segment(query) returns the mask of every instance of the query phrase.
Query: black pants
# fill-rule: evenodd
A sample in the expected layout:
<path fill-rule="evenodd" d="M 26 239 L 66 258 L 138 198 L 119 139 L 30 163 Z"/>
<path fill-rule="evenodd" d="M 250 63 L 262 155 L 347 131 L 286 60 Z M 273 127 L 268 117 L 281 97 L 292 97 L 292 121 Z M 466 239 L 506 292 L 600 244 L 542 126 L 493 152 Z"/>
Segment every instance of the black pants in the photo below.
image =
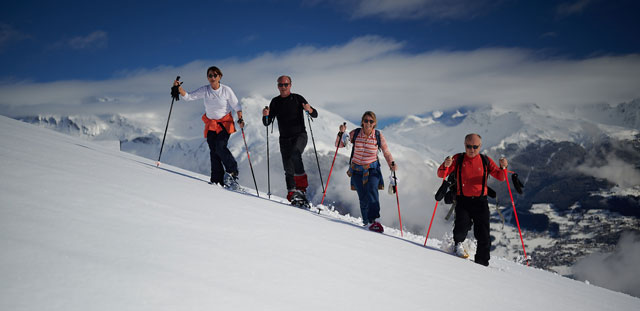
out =
<path fill-rule="evenodd" d="M 287 188 L 289 190 L 296 189 L 296 185 L 294 176 L 300 176 L 305 175 L 305 171 L 302 159 L 302 154 L 306 146 L 308 138 L 306 132 L 304 132 L 291 137 L 279 137 L 280 150 L 282 157 L 283 166 L 285 171 L 285 176 Z"/>
<path fill-rule="evenodd" d="M 487 197 L 472 197 L 457 196 L 457 201 L 455 209 L 456 215 L 453 232 L 455 243 L 463 242 L 473 222 L 474 234 L 477 241 L 477 248 L 475 258 L 475 262 L 486 266 L 489 264 L 491 243 L 490 239 L 489 212 Z"/>
<path fill-rule="evenodd" d="M 225 170 L 229 173 L 238 173 L 237 163 L 227 146 L 228 141 L 230 134 L 223 128 L 219 134 L 214 131 L 208 131 L 207 136 L 207 141 L 210 150 L 211 168 L 211 177 L 210 181 L 213 183 L 217 183 L 223 185 L 224 183 L 223 179 Z"/>

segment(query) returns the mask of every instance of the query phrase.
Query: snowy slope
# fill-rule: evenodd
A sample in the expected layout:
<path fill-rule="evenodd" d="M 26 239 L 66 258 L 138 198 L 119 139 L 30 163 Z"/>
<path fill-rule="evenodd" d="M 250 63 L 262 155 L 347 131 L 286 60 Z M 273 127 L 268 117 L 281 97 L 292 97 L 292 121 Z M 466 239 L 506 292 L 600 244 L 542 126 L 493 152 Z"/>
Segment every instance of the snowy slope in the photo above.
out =
<path fill-rule="evenodd" d="M 332 213 L 315 214 L 247 194 L 234 193 L 206 184 L 206 177 L 165 165 L 160 170 L 149 160 L 0 116 L 0 224 L 0 276 L 0 310 L 381 310 L 391 308 L 405 310 L 449 310 L 471 304 L 475 310 L 639 310 L 640 299 L 565 278 L 558 275 L 495 258 L 488 268 L 456 258 L 437 249 L 421 247 L 421 237 L 401 238 L 397 236 L 371 233 Z M 430 239 L 430 245 L 436 246 L 440 242 Z"/>
<path fill-rule="evenodd" d="M 382 129 L 389 143 L 391 151 L 400 167 L 398 171 L 401 207 L 405 231 L 424 234 L 434 207 L 433 194 L 441 182 L 435 175 L 435 169 L 445 156 L 462 151 L 463 136 L 470 132 L 479 132 L 483 137 L 483 148 L 496 156 L 507 146 L 525 147 L 540 141 L 571 142 L 582 146 L 597 145 L 604 139 L 637 140 L 640 118 L 640 99 L 615 106 L 598 105 L 550 110 L 541 108 L 534 104 L 523 104 L 506 109 L 489 106 L 481 108 L 454 108 L 449 111 L 434 111 L 430 116 L 409 116 Z M 63 132 L 99 140 L 108 139 L 121 141 L 121 149 L 150 159 L 157 159 L 164 128 L 145 127 L 143 123 L 167 117 L 149 116 L 127 118 L 115 116 L 85 117 L 25 118 L 26 122 L 34 122 Z M 209 167 L 208 146 L 203 138 L 200 119 L 201 103 L 180 101 L 174 108 L 161 161 L 192 171 L 207 174 Z M 261 110 L 270 100 L 259 96 L 242 98 L 246 125 L 245 132 L 259 189 L 263 193 L 267 191 L 267 134 L 270 146 L 270 163 L 271 193 L 284 196 L 285 190 L 282 164 L 279 152 L 277 125 L 267 131 L 260 121 Z M 319 107 L 319 117 L 312 124 L 323 180 L 326 184 L 335 149 L 333 145 L 339 123 L 346 121 L 342 117 Z M 349 180 L 345 175 L 350 149 L 339 150 L 325 202 L 334 203 L 342 214 L 360 215 L 355 192 L 347 191 Z M 494 244 L 500 254 L 512 260 L 521 254 L 520 240 L 512 234 L 517 228 L 507 225 L 506 229 L 492 225 L 492 235 L 497 238 Z M 640 169 L 618 165 L 621 160 L 604 167 L 588 166 L 587 174 L 616 181 L 623 180 L 632 185 L 640 174 Z M 303 158 L 310 183 L 308 195 L 315 204 L 321 201 L 322 191 L 312 140 L 311 135 Z M 231 135 L 229 145 L 239 164 L 241 185 L 254 185 L 241 133 Z M 399 228 L 396 196 L 381 194 L 382 224 Z M 452 222 L 443 220 L 450 206 L 441 204 L 434 219 L 431 237 L 443 239 L 450 235 Z M 556 265 L 564 266 L 554 271 L 567 271 L 575 258 L 567 253 L 566 260 Z M 539 234 L 525 229 L 524 238 L 527 244 L 533 239 L 541 240 Z M 623 188 L 616 192 L 639 196 L 638 188 Z M 544 244 L 566 243 L 550 235 Z M 545 258 L 535 257 L 535 265 L 560 257 Z M 496 187 L 499 195 L 506 195 L 504 184 Z M 616 171 L 625 171 L 625 176 L 611 176 Z M 349 131 L 357 126 L 347 121 Z M 514 168 L 520 163 L 514 159 L 510 159 Z M 383 163 L 385 178 L 390 174 Z M 572 245 L 580 250 L 585 248 L 581 245 Z M 502 213 L 509 214 L 510 205 Z M 539 149 L 530 154 L 541 154 Z M 521 206 L 516 200 L 516 205 L 520 210 Z"/>

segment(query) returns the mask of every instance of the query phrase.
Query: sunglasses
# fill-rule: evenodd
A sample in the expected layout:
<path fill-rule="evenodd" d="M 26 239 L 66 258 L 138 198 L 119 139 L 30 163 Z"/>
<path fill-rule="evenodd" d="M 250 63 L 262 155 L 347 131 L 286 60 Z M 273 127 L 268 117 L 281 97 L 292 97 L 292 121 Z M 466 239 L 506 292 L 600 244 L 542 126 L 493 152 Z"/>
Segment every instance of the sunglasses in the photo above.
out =
<path fill-rule="evenodd" d="M 481 146 L 477 145 L 466 145 L 466 148 L 469 149 L 477 149 Z"/>
<path fill-rule="evenodd" d="M 289 85 L 289 83 L 278 83 L 277 86 L 280 87 L 288 87 Z"/>
<path fill-rule="evenodd" d="M 208 74 L 208 77 L 211 78 L 217 78 L 219 75 L 216 73 L 212 73 L 214 74 Z"/>
<path fill-rule="evenodd" d="M 374 124 L 375 122 L 374 120 L 370 119 L 364 119 L 363 122 L 364 123 Z"/>

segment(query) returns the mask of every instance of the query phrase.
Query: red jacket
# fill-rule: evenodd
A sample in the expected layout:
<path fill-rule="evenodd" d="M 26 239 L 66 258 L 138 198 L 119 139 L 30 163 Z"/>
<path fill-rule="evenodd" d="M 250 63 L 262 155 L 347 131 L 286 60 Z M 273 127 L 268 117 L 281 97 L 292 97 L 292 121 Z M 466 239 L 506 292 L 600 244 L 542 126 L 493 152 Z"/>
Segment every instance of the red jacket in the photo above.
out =
<path fill-rule="evenodd" d="M 484 191 L 481 195 L 482 188 L 483 168 L 482 157 L 479 155 L 473 158 L 469 158 L 466 154 L 462 156 L 463 160 L 462 164 L 461 181 L 457 183 L 457 194 L 460 195 L 460 186 L 465 196 L 487 196 L 487 187 L 485 187 Z M 439 168 L 437 172 L 438 177 L 443 178 L 452 173 L 458 174 L 456 172 L 460 155 L 454 155 L 452 164 L 448 168 L 444 167 L 444 162 Z M 487 156 L 488 163 L 487 170 L 489 174 L 498 180 L 504 181 L 505 177 L 502 169 L 499 168 L 491 158 Z"/>

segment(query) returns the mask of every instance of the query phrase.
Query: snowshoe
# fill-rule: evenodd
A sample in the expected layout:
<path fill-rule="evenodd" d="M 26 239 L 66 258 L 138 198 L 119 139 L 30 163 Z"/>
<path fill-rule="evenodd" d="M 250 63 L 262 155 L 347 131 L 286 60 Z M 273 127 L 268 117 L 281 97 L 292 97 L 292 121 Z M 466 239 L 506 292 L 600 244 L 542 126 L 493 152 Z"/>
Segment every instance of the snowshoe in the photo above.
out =
<path fill-rule="evenodd" d="M 383 233 L 384 229 L 382 225 L 379 222 L 375 221 L 369 226 L 369 230 L 372 231 L 380 233 Z"/>
<path fill-rule="evenodd" d="M 460 257 L 465 259 L 469 257 L 469 255 L 462 245 L 462 243 L 457 243 L 454 248 L 454 249 L 456 256 Z"/>
<path fill-rule="evenodd" d="M 306 197 L 306 196 L 303 192 L 299 190 L 294 190 L 291 196 L 291 201 L 290 199 L 291 205 L 292 205 L 299 208 L 310 209 L 310 204 Z"/>
<path fill-rule="evenodd" d="M 241 186 L 239 185 L 238 180 L 237 173 L 233 173 L 229 174 L 230 173 L 225 173 L 224 180 L 224 184 L 223 186 L 227 189 L 234 191 L 239 191 L 241 190 Z"/>

